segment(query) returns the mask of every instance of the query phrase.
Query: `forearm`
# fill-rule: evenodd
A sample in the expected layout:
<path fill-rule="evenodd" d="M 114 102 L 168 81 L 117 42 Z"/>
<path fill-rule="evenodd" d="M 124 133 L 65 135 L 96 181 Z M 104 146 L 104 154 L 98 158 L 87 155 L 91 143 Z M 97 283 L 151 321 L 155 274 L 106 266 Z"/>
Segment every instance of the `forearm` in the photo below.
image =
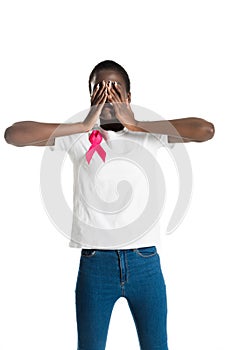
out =
<path fill-rule="evenodd" d="M 189 139 L 197 141 L 204 141 L 209 139 L 213 137 L 214 133 L 214 125 L 211 123 L 201 118 L 196 118 L 190 117 L 192 118 L 185 118 L 170 120 L 148 121 L 136 121 L 136 125 L 134 131 L 149 132 L 149 133 L 164 134 L 174 137 L 180 137 Z"/>
<path fill-rule="evenodd" d="M 5 130 L 5 134 L 4 135 L 6 142 L 12 144 L 16 146 L 20 146 L 29 145 L 38 142 L 48 140 L 51 138 L 54 139 L 55 137 L 64 136 L 72 134 L 86 132 L 86 128 L 83 122 L 62 124 L 56 123 L 45 123 L 30 121 L 24 121 L 15 123 L 11 126 Z"/>

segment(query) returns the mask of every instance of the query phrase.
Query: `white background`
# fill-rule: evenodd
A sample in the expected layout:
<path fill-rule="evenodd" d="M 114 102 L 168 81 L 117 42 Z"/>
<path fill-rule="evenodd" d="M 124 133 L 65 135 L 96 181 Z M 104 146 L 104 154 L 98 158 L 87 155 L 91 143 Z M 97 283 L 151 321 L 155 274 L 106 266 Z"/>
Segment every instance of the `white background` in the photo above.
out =
<path fill-rule="evenodd" d="M 214 123 L 216 131 L 214 138 L 207 142 L 186 144 L 193 167 L 193 194 L 192 201 L 184 221 L 171 236 L 164 236 L 161 260 L 168 292 L 168 334 L 170 350 L 234 350 L 233 329 L 234 316 L 233 257 L 233 172 L 231 166 L 233 155 L 232 129 L 234 112 L 233 101 L 234 63 L 233 44 L 233 14 L 231 0 L 161 1 L 88 1 L 84 2 L 44 0 L 39 1 L 11 0 L 1 4 L 0 14 L 1 52 L 1 201 L 1 237 L 0 250 L 1 284 L 0 313 L 1 331 L 0 348 L 6 350 L 22 348 L 26 350 L 76 349 L 75 286 L 80 255 L 80 250 L 68 247 L 68 240 L 58 232 L 45 212 L 40 194 L 40 165 L 43 154 L 43 147 L 17 147 L 7 144 L 3 137 L 5 129 L 14 122 L 27 120 L 60 123 L 89 106 L 88 77 L 91 70 L 101 60 L 112 59 L 123 65 L 129 73 L 132 85 L 132 103 L 152 109 L 166 119 L 200 117 Z M 110 324 L 106 349 L 139 349 L 135 326 L 126 299 L 120 298 L 115 305 Z M 173 190 L 173 180 L 169 178 L 169 187 Z M 72 187 L 72 178 L 68 177 L 68 184 Z"/>

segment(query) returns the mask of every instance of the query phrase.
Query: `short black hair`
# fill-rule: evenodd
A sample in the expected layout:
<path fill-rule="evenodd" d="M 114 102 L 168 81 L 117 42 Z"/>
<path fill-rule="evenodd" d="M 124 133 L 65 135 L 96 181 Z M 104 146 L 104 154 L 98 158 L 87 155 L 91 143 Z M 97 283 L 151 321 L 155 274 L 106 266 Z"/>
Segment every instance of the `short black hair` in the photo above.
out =
<path fill-rule="evenodd" d="M 126 86 L 126 89 L 127 93 L 130 92 L 130 80 L 128 74 L 124 68 L 119 64 L 114 61 L 110 60 L 106 60 L 99 63 L 95 66 L 90 74 L 89 79 L 89 91 L 91 94 L 91 82 L 95 74 L 99 71 L 103 70 L 107 70 L 109 69 L 117 72 L 121 74 Z"/>

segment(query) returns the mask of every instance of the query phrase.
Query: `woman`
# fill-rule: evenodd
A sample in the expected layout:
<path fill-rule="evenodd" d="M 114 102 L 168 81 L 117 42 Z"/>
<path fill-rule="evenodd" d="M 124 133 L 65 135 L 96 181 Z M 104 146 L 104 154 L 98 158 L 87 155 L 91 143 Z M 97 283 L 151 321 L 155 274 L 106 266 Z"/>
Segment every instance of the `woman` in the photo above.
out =
<path fill-rule="evenodd" d="M 124 68 L 114 61 L 107 60 L 96 65 L 90 75 L 89 82 L 89 87 L 91 98 L 91 108 L 84 121 L 71 124 L 40 123 L 29 121 L 15 123 L 5 131 L 5 138 L 7 142 L 16 146 L 36 145 L 41 146 L 49 145 L 51 150 L 67 150 L 71 156 L 76 172 L 74 191 L 74 211 L 71 242 L 70 246 L 82 248 L 78 276 L 76 286 L 76 308 L 78 339 L 78 350 L 105 350 L 111 314 L 115 303 L 120 297 L 126 298 L 135 323 L 141 350 L 167 350 L 167 312 L 166 289 L 155 241 L 157 228 L 153 228 L 145 233 L 133 238 L 126 239 L 125 243 L 116 241 L 105 241 L 105 236 L 98 236 L 97 232 L 91 230 L 92 226 L 98 231 L 100 224 L 110 232 L 125 222 L 121 216 L 121 212 L 117 211 L 108 216 L 104 211 L 98 213 L 81 200 L 79 196 L 79 188 L 85 188 L 88 193 L 87 184 L 92 184 L 92 176 L 103 164 L 103 159 L 94 153 L 89 163 L 85 162 L 90 143 L 87 137 L 87 133 L 94 129 L 98 130 L 105 140 L 111 144 L 115 151 L 122 147 L 121 154 L 125 153 L 125 147 L 130 146 L 124 142 L 128 136 L 141 145 L 145 145 L 150 139 L 150 134 L 162 135 L 158 140 L 154 138 L 150 145 L 156 148 L 162 145 L 161 140 L 167 147 L 172 147 L 176 142 L 205 141 L 211 139 L 214 134 L 214 125 L 201 118 L 186 118 L 167 121 L 154 121 L 149 122 L 136 120 L 130 106 L 131 101 L 130 82 L 128 75 Z M 100 183 L 99 190 L 104 198 L 109 196 L 112 191 L 114 171 Z M 106 153 L 106 157 L 111 158 L 111 150 L 102 142 L 102 146 Z M 137 188 L 141 191 L 141 184 L 137 178 Z M 89 226 L 82 226 L 82 222 L 87 222 Z M 79 213 L 79 221 L 75 213 Z M 121 173 L 126 170 L 121 167 Z M 78 142 L 74 142 L 77 138 L 79 134 Z M 77 169 L 81 169 L 78 176 Z"/>

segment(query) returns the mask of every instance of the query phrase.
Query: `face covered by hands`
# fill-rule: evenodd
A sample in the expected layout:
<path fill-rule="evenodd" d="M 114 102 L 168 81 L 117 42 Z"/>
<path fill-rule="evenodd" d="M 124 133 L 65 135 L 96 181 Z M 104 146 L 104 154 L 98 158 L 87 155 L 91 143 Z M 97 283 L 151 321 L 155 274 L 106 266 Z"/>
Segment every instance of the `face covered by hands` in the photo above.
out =
<path fill-rule="evenodd" d="M 135 120 L 133 111 L 131 109 L 130 104 L 129 97 L 124 90 L 121 84 L 120 84 L 116 81 L 110 81 L 106 84 L 107 90 L 107 99 L 103 109 L 109 110 L 110 115 L 115 116 L 119 121 L 119 122 L 130 130 L 134 130 L 136 126 L 136 120 Z"/>

